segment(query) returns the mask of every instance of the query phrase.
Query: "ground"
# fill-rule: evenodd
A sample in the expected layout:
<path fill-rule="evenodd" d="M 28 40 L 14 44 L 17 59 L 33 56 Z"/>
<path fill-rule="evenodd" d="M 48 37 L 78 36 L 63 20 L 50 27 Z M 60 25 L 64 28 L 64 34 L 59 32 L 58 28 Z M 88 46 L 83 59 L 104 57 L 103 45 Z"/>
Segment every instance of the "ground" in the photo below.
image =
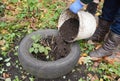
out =
<path fill-rule="evenodd" d="M 75 68 L 68 74 L 56 79 L 52 80 L 46 80 L 35 77 L 24 70 L 19 61 L 18 56 L 18 50 L 20 42 L 23 38 L 26 35 L 30 33 L 39 29 L 45 29 L 49 28 L 54 29 L 52 28 L 57 29 L 57 23 L 59 16 L 64 9 L 70 4 L 72 0 L 67 1 L 67 0 L 61 1 L 63 0 L 38 0 L 40 1 L 36 0 L 26 0 L 18 1 L 20 0 L 2 0 L 1 2 L 5 4 L 6 5 L 1 5 L 0 3 L 0 81 L 119 81 L 120 71 L 120 65 L 119 61 L 120 53 L 119 46 L 118 49 L 114 52 L 113 56 L 115 55 L 118 57 L 111 59 L 110 57 L 106 57 L 106 58 L 100 61 L 94 62 L 91 59 L 88 55 L 88 52 L 93 51 L 91 50 L 97 49 L 102 45 L 100 44 L 102 43 L 93 45 L 89 43 L 85 40 L 81 40 L 77 42 L 79 43 L 81 50 L 81 56 L 79 61 Z M 101 9 L 102 5 L 101 2 L 98 7 L 99 10 L 98 11 L 96 15 L 100 14 L 101 13 Z M 4 11 L 4 15 L 3 13 Z"/>

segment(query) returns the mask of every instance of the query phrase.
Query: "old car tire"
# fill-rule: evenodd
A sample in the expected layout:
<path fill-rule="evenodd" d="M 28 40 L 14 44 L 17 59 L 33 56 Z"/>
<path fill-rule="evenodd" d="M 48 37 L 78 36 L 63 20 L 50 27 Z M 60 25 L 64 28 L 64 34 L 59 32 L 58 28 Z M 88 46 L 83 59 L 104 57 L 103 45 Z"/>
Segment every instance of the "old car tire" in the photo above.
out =
<path fill-rule="evenodd" d="M 57 60 L 55 61 L 48 61 L 48 62 L 46 61 L 38 60 L 32 56 L 33 55 L 29 53 L 29 49 L 31 46 L 33 42 L 34 41 L 30 38 L 34 35 L 38 35 L 38 34 L 42 36 L 44 38 L 48 36 L 50 36 L 54 35 L 54 36 L 58 35 L 58 31 L 53 29 L 47 29 L 45 30 L 39 30 L 34 32 L 30 34 L 25 37 L 24 38 L 21 42 L 19 46 L 18 53 L 19 51 L 18 57 L 21 64 L 25 70 L 35 76 L 40 77 L 38 78 L 43 78 L 47 79 L 56 78 L 66 74 L 70 72 L 74 67 L 78 61 L 80 54 L 80 48 L 78 44 L 76 43 L 71 44 L 71 50 L 69 54 L 65 57 Z"/>

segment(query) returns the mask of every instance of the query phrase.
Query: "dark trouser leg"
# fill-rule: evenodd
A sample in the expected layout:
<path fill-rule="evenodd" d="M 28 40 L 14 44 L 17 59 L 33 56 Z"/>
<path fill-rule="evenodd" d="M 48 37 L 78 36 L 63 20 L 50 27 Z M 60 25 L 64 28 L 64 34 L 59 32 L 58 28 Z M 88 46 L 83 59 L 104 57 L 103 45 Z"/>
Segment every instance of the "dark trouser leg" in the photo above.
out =
<path fill-rule="evenodd" d="M 116 14 L 119 7 L 119 3 L 120 1 L 118 0 L 105 0 L 102 11 L 102 15 L 100 16 L 99 17 L 99 21 L 98 26 L 94 34 L 90 39 L 95 42 L 99 42 L 103 41 L 106 34 L 108 33 L 109 29 L 110 26 L 114 19 L 115 15 Z"/>
<path fill-rule="evenodd" d="M 103 3 L 102 15 L 99 17 L 107 21 L 113 21 L 116 14 L 120 6 L 120 0 L 105 0 L 104 5 Z"/>
<path fill-rule="evenodd" d="M 120 35 L 120 6 L 117 13 L 115 16 L 115 20 L 111 26 L 110 28 L 112 32 L 116 33 L 116 34 Z"/>
<path fill-rule="evenodd" d="M 91 57 L 98 57 L 99 58 L 111 55 L 114 49 L 118 48 L 117 47 L 120 43 L 120 6 L 118 10 L 118 11 L 115 16 L 115 19 L 112 25 L 111 26 L 111 30 L 108 36 L 108 38 L 102 46 L 102 47 L 94 51 L 89 54 Z"/>

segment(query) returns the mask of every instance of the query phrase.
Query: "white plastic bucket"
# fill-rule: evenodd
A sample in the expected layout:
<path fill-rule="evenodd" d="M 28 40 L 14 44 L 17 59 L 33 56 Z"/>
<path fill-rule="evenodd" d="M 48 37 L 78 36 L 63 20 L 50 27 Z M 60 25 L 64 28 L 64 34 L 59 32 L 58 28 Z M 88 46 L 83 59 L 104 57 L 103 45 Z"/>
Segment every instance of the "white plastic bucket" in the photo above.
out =
<path fill-rule="evenodd" d="M 79 11 L 77 14 L 73 14 L 69 9 L 67 9 L 63 11 L 60 16 L 58 22 L 58 30 L 60 30 L 60 28 L 65 21 L 71 18 L 74 18 L 79 20 L 79 28 L 78 31 L 79 29 L 77 36 L 72 40 L 68 42 L 71 42 L 82 39 L 86 39 L 92 36 L 94 33 L 96 29 L 96 21 L 94 16 L 88 12 L 83 11 Z"/>

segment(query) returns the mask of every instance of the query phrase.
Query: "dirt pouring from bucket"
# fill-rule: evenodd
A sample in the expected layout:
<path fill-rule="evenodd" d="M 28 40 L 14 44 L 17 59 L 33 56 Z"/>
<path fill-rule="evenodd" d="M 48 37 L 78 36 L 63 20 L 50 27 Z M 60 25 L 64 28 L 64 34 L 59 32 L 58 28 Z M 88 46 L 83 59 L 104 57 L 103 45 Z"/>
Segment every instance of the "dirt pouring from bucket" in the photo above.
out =
<path fill-rule="evenodd" d="M 78 32 L 79 22 L 77 19 L 72 18 L 64 22 L 60 29 L 59 34 L 56 36 L 48 36 L 48 37 L 41 40 L 40 42 L 43 46 L 47 46 L 51 48 L 52 49 L 47 56 L 49 56 L 49 58 L 46 58 L 46 55 L 42 53 L 40 55 L 38 54 L 34 54 L 33 52 L 33 56 L 38 57 L 36 58 L 41 60 L 48 61 L 58 60 L 58 59 L 66 57 L 70 52 L 71 49 L 70 48 L 71 42 L 67 42 L 67 41 L 71 41 L 72 40 L 76 37 Z"/>
<path fill-rule="evenodd" d="M 78 20 L 74 18 L 69 18 L 71 19 L 66 20 L 60 28 L 59 32 L 63 39 L 64 40 L 68 42 L 73 41 L 71 40 L 75 40 L 73 39 L 77 36 L 79 29 L 79 21 Z"/>

